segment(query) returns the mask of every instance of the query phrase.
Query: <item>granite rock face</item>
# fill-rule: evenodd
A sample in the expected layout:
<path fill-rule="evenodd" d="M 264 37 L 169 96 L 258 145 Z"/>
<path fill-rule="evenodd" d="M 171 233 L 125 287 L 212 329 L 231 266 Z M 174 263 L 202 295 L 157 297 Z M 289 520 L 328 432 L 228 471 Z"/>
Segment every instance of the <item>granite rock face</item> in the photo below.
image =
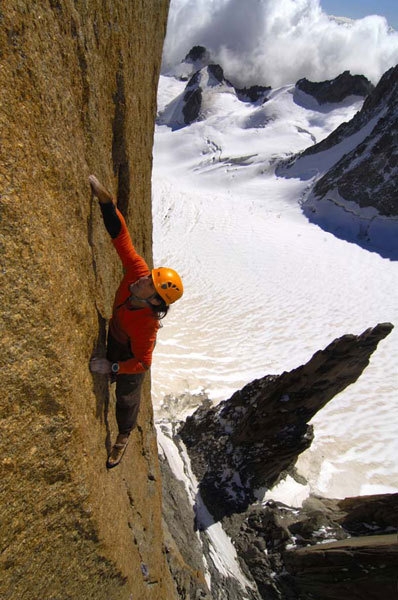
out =
<path fill-rule="evenodd" d="M 270 488 L 276 483 L 281 474 L 293 468 L 299 454 L 310 446 L 313 434 L 309 421 L 328 401 L 352 383 L 356 381 L 366 366 L 379 341 L 388 335 L 392 328 L 391 324 L 386 323 L 367 330 L 360 335 L 346 335 L 336 340 L 323 350 L 316 353 L 308 363 L 290 372 L 275 376 L 266 376 L 247 385 L 229 399 L 212 408 L 200 408 L 185 422 L 179 433 L 187 447 L 203 500 L 217 521 L 228 515 L 245 510 L 255 499 L 255 490 L 263 486 Z"/>
<path fill-rule="evenodd" d="M 382 536 L 353 538 L 344 541 L 321 544 L 285 553 L 284 561 L 285 565 L 290 575 L 289 582 L 294 591 L 290 598 L 298 597 L 304 600 L 309 600 L 315 597 L 320 600 L 333 600 L 337 598 L 344 600 L 361 600 L 365 598 L 369 600 L 395 600 L 397 593 L 396 566 L 398 562 L 398 554 L 397 533 L 390 535 Z"/>
<path fill-rule="evenodd" d="M 163 493 L 163 511 L 166 555 L 171 572 L 176 582 L 178 592 L 180 600 L 213 600 L 204 576 L 205 566 L 203 558 L 203 548 L 197 535 L 194 531 L 194 521 L 192 508 L 188 500 L 187 493 L 183 482 L 175 478 L 165 457 L 160 457 Z"/>
<path fill-rule="evenodd" d="M 87 177 L 94 172 L 116 195 L 138 249 L 151 264 L 151 161 L 157 85 L 168 10 L 167 0 L 150 3 L 139 0 L 103 2 L 99 0 L 46 0 L 42 2 L 19 1 L 0 4 L 0 125 L 2 134 L 0 147 L 1 319 L 1 518 L 0 597 L 5 600 L 19 600 L 26 597 L 47 600 L 173 599 L 178 597 L 166 560 L 162 527 L 160 469 L 147 379 L 139 421 L 121 466 L 107 473 L 105 466 L 107 451 L 115 435 L 114 398 L 102 377 L 92 377 L 87 366 L 93 352 L 103 353 L 106 324 L 121 274 L 120 265 L 102 224 L 97 202 L 91 198 Z"/>

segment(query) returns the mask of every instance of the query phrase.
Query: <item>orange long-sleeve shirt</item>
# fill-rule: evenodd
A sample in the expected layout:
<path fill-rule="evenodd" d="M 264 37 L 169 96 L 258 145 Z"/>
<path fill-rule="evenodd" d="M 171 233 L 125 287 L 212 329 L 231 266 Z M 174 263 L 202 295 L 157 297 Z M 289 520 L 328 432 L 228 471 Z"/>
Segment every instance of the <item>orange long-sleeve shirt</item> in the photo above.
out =
<path fill-rule="evenodd" d="M 109 326 L 112 336 L 121 343 L 129 344 L 134 358 L 119 362 L 119 374 L 129 374 L 142 373 L 150 367 L 152 360 L 152 354 L 155 346 L 157 332 L 159 328 L 159 323 L 149 307 L 137 309 L 132 309 L 128 299 L 130 295 L 129 285 L 142 277 L 149 275 L 150 271 L 144 259 L 138 254 L 133 245 L 124 219 L 120 211 L 116 209 L 121 225 L 120 233 L 112 241 L 122 262 L 125 273 L 117 291 L 115 297 L 112 316 Z"/>

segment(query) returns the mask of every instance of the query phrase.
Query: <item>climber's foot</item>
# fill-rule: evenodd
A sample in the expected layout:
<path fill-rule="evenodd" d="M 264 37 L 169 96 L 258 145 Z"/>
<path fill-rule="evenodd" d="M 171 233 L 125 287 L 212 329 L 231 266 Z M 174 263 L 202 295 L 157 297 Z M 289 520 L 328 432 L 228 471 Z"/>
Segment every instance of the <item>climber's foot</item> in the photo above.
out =
<path fill-rule="evenodd" d="M 129 439 L 129 436 L 124 434 L 119 434 L 113 447 L 108 457 L 106 465 L 108 469 L 112 468 L 118 465 L 121 461 L 126 450 Z"/>

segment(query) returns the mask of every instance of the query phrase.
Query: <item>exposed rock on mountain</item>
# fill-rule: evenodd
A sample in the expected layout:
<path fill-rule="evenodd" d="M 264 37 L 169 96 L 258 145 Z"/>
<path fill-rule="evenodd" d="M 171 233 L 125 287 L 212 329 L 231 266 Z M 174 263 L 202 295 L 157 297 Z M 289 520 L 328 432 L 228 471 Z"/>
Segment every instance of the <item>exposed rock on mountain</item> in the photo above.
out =
<path fill-rule="evenodd" d="M 200 408 L 182 426 L 180 434 L 189 452 L 194 472 L 200 483 L 199 487 L 202 498 L 212 514 L 217 520 L 227 515 L 245 510 L 255 499 L 255 490 L 263 486 L 271 488 L 282 474 L 293 467 L 299 454 L 310 446 L 312 439 L 312 427 L 308 425 L 310 420 L 330 399 L 349 385 L 356 381 L 366 366 L 379 341 L 388 335 L 394 326 L 386 323 L 367 330 L 359 336 L 347 335 L 332 342 L 325 350 L 317 352 L 307 364 L 287 373 L 277 376 L 268 376 L 250 383 L 227 400 L 210 409 Z"/>
<path fill-rule="evenodd" d="M 349 71 L 345 71 L 334 79 L 321 82 L 312 82 L 304 78 L 297 81 L 295 88 L 314 97 L 320 104 L 341 102 L 349 96 L 354 95 L 366 97 L 375 87 L 367 78 L 362 75 L 351 75 Z"/>
<path fill-rule="evenodd" d="M 307 422 L 332 396 L 357 379 L 378 344 L 392 329 L 391 324 L 381 324 L 357 336 L 343 336 L 315 355 L 306 365 L 278 377 L 270 376 L 252 383 L 215 408 L 205 405 L 197 410 L 180 429 L 180 435 L 187 447 L 193 468 L 200 481 L 200 496 L 231 538 L 239 557 L 242 569 L 250 582 L 254 580 L 256 589 L 250 588 L 250 597 L 271 600 L 313 599 L 322 600 L 361 598 L 393 600 L 395 596 L 398 522 L 397 518 L 398 494 L 390 494 L 337 500 L 309 497 L 300 510 L 272 501 L 263 504 L 255 500 L 253 492 L 258 485 L 270 486 L 294 464 L 299 452 L 309 445 L 313 434 Z M 209 523 L 200 524 L 204 537 Z"/>
<path fill-rule="evenodd" d="M 338 145 L 345 139 L 362 132 L 362 136 L 371 134 L 378 122 L 383 116 L 383 121 L 380 125 L 385 125 L 385 118 L 388 112 L 392 116 L 395 114 L 398 103 L 396 89 L 398 82 L 398 66 L 387 71 L 380 80 L 378 84 L 365 100 L 361 109 L 354 117 L 351 121 L 342 124 L 326 138 L 320 142 L 308 148 L 292 160 L 295 162 L 307 156 L 313 155 Z M 370 125 L 369 129 L 364 131 L 365 125 Z"/>
<path fill-rule="evenodd" d="M 211 600 L 211 596 L 203 574 L 205 570 L 205 566 L 203 558 L 203 548 L 194 532 L 192 508 L 187 500 L 187 495 L 183 482 L 176 480 L 173 476 L 167 460 L 163 457 L 160 461 L 162 477 L 163 495 L 163 508 L 166 554 L 170 569 L 175 579 L 180 597 L 186 597 L 193 600 Z"/>
<path fill-rule="evenodd" d="M 288 552 L 284 555 L 284 563 L 289 575 L 289 584 L 299 598 L 306 600 L 315 597 L 320 600 L 348 600 L 365 598 L 369 600 L 394 600 L 397 594 L 396 583 L 396 567 L 398 559 L 398 553 L 397 534 L 377 537 L 354 538 L 341 542 L 332 542 Z"/>
<path fill-rule="evenodd" d="M 236 89 L 237 96 L 242 102 L 246 102 L 262 104 L 267 101 L 267 94 L 271 91 L 272 87 L 254 85 L 249 88 Z"/>
<path fill-rule="evenodd" d="M 171 548 L 167 534 L 165 541 L 172 572 L 174 564 L 178 555 L 200 574 L 206 565 L 206 581 L 209 581 L 209 589 L 203 581 L 201 586 L 197 584 L 192 593 L 197 593 L 191 597 L 202 600 L 261 600 L 261 596 L 257 592 L 254 580 L 247 569 L 243 573 L 237 558 L 235 550 L 225 532 L 219 533 L 222 529 L 220 524 L 215 524 L 202 503 L 197 502 L 194 511 L 192 501 L 192 488 L 195 484 L 193 480 L 180 481 L 181 474 L 174 474 L 166 457 L 168 452 L 161 455 L 160 463 L 162 471 L 165 529 L 172 533 Z M 168 421 L 159 423 L 160 429 L 160 447 L 163 448 L 164 440 L 168 438 L 177 425 L 171 426 Z M 181 456 L 186 456 L 180 439 L 177 435 L 174 439 L 177 448 L 181 451 Z M 175 456 L 173 461 L 174 449 L 169 459 L 175 465 Z M 202 526 L 197 527 L 199 513 Z M 181 574 L 177 572 L 177 582 L 181 578 Z M 185 467 L 189 472 L 189 466 L 186 462 Z M 206 527 L 203 526 L 206 519 Z"/>
<path fill-rule="evenodd" d="M 337 502 L 337 506 L 343 512 L 339 522 L 350 534 L 359 536 L 368 535 L 372 530 L 374 534 L 380 535 L 387 533 L 393 530 L 398 531 L 398 494 L 389 494 L 382 496 L 378 495 L 374 496 L 365 496 L 358 498 L 347 498 Z"/>
<path fill-rule="evenodd" d="M 309 600 L 314 597 L 320 600 L 336 598 L 394 598 L 395 570 L 398 548 L 396 541 L 398 526 L 396 514 L 398 506 L 398 493 L 337 500 L 312 497 L 307 499 L 301 509 L 293 508 L 274 502 L 254 505 L 244 513 L 224 519 L 224 526 L 231 536 L 240 558 L 245 563 L 256 582 L 262 596 L 268 600 L 276 598 Z M 367 531 L 359 537 L 357 531 Z M 369 596 L 365 591 L 369 585 Z"/>
<path fill-rule="evenodd" d="M 231 93 L 241 101 L 262 104 L 267 100 L 267 95 L 271 87 L 256 86 L 240 89 L 234 88 L 233 84 L 225 78 L 223 68 L 217 64 L 209 64 L 209 55 L 206 49 L 200 46 L 195 46 L 178 68 L 177 75 L 181 79 L 187 79 L 180 72 L 190 73 L 190 78 L 183 93 L 172 100 L 158 116 L 158 122 L 169 126 L 173 129 L 181 128 L 207 116 L 218 93 Z"/>
<path fill-rule="evenodd" d="M 315 178 L 316 182 L 310 193 L 305 199 L 303 208 L 309 219 L 342 238 L 352 241 L 392 259 L 398 259 L 398 249 L 396 241 L 398 233 L 398 195 L 396 183 L 398 174 L 398 66 L 386 72 L 376 87 L 366 99 L 361 109 L 350 122 L 344 123 L 324 140 L 290 160 L 287 167 L 278 169 L 278 174 L 303 178 Z"/>
<path fill-rule="evenodd" d="M 219 65 L 211 64 L 195 72 L 190 79 L 183 93 L 173 100 L 158 117 L 158 122 L 169 126 L 175 129 L 186 126 L 199 119 L 206 108 L 211 106 L 213 95 L 221 92 L 236 93 L 231 83 L 226 80 L 222 69 Z"/>
<path fill-rule="evenodd" d="M 195 66 L 199 64 L 202 67 L 206 65 L 210 59 L 210 55 L 206 48 L 202 46 L 198 45 L 191 48 L 191 49 L 185 57 L 184 61 L 188 63 L 189 62 L 195 65 Z"/>
<path fill-rule="evenodd" d="M 173 68 L 171 75 L 182 81 L 186 81 L 190 79 L 194 73 L 208 66 L 213 62 L 209 52 L 205 47 L 197 45 L 193 47 L 188 53 L 180 64 Z"/>
<path fill-rule="evenodd" d="M 103 2 L 99 0 L 34 2 L 23 0 L 1 3 L 0 54 L 1 126 L 0 163 L 2 352 L 1 357 L 1 532 L 0 595 L 1 599 L 80 600 L 179 599 L 165 556 L 161 509 L 161 483 L 148 380 L 137 427 L 121 466 L 107 473 L 105 464 L 111 438 L 115 438 L 114 399 L 101 377 L 92 377 L 87 366 L 93 351 L 104 351 L 105 326 L 122 270 L 102 224 L 97 202 L 91 199 L 87 178 L 92 171 L 116 194 L 139 251 L 151 262 L 151 157 L 156 106 L 156 89 L 169 2 L 144 3 L 140 0 Z"/>
<path fill-rule="evenodd" d="M 268 487 L 292 469 L 298 454 L 311 442 L 312 432 L 307 422 L 331 397 L 356 380 L 367 364 L 379 341 L 391 331 L 392 325 L 385 323 L 368 330 L 358 336 L 348 335 L 336 340 L 324 350 L 316 353 L 306 365 L 278 377 L 270 376 L 253 382 L 214 408 L 207 402 L 190 417 L 174 437 L 177 448 L 184 439 L 191 461 L 191 465 L 200 482 L 195 514 L 190 514 L 188 497 L 182 493 L 172 501 L 168 484 L 164 487 L 165 505 L 171 506 L 167 519 L 172 530 L 176 512 L 173 506 L 186 506 L 184 525 L 178 527 L 185 532 L 183 546 L 189 544 L 189 520 L 197 525 L 208 565 L 214 565 L 214 551 L 209 543 L 214 522 L 203 508 L 203 500 L 233 542 L 245 579 L 243 583 L 225 576 L 222 569 L 211 567 L 211 597 L 221 600 L 220 585 L 228 590 L 228 598 L 245 598 L 255 600 L 325 600 L 361 598 L 394 600 L 396 593 L 396 578 L 398 518 L 398 493 L 335 500 L 311 496 L 307 498 L 301 508 L 294 508 L 275 501 L 262 502 L 255 499 L 254 488 L 264 484 Z M 165 483 L 170 477 L 171 471 L 166 469 L 163 474 Z"/>
<path fill-rule="evenodd" d="M 324 147 L 330 148 L 359 132 L 361 138 L 354 149 L 343 156 L 339 162 L 323 177 L 318 181 L 314 189 L 314 195 L 323 197 L 333 187 L 338 189 L 340 195 L 348 200 L 354 201 L 361 207 L 375 207 L 380 214 L 386 216 L 398 216 L 398 193 L 396 183 L 398 171 L 398 66 L 386 73 L 372 94 L 368 97 L 360 111 L 349 124 L 344 124 L 325 140 Z M 312 147 L 312 153 L 324 149 Z"/>
<path fill-rule="evenodd" d="M 204 67 L 209 65 L 211 60 L 210 54 L 206 48 L 202 46 L 194 46 L 189 52 L 186 56 L 184 60 L 185 63 L 190 63 L 194 66 L 195 70 L 199 70 Z"/>
<path fill-rule="evenodd" d="M 396 592 L 396 565 L 398 549 L 397 538 L 398 525 L 396 514 L 398 506 L 398 494 L 332 500 L 310 497 L 300 509 L 294 509 L 279 503 L 269 502 L 263 506 L 258 504 L 249 508 L 245 513 L 224 519 L 224 526 L 230 534 L 241 560 L 245 563 L 256 582 L 262 598 L 269 600 L 283 599 L 322 600 L 361 598 L 394 600 Z M 357 531 L 366 531 L 366 536 L 357 537 Z"/>
<path fill-rule="evenodd" d="M 224 78 L 223 69 L 218 65 L 212 64 L 202 70 L 195 73 L 190 80 L 186 88 L 183 100 L 184 103 L 182 109 L 185 124 L 189 124 L 198 119 L 202 106 L 203 87 L 208 87 L 212 88 L 222 86 L 232 86 Z"/>

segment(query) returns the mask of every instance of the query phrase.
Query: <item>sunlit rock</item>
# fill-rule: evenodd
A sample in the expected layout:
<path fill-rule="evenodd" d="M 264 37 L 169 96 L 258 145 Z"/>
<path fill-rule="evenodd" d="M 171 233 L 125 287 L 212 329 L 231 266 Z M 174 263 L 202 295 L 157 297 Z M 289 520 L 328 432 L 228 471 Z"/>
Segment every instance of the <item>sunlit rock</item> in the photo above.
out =
<path fill-rule="evenodd" d="M 104 228 L 96 201 L 91 197 L 87 175 L 95 172 L 117 198 L 137 246 L 150 263 L 152 255 L 151 186 L 151 158 L 156 107 L 156 90 L 169 2 L 145 3 L 136 0 L 104 2 L 97 0 L 80 2 L 19 0 L 0 4 L 0 72 L 1 106 L 0 180 L 2 373 L 1 378 L 1 556 L 0 597 L 9 600 L 92 599 L 100 600 L 173 599 L 179 596 L 168 568 L 162 527 L 161 482 L 148 379 L 138 423 L 121 466 L 108 473 L 105 466 L 110 440 L 115 437 L 114 401 L 103 378 L 91 376 L 87 365 L 94 351 L 104 353 L 106 321 L 111 315 L 112 300 L 122 272 Z M 180 579 L 190 580 L 190 571 L 180 564 Z"/>

